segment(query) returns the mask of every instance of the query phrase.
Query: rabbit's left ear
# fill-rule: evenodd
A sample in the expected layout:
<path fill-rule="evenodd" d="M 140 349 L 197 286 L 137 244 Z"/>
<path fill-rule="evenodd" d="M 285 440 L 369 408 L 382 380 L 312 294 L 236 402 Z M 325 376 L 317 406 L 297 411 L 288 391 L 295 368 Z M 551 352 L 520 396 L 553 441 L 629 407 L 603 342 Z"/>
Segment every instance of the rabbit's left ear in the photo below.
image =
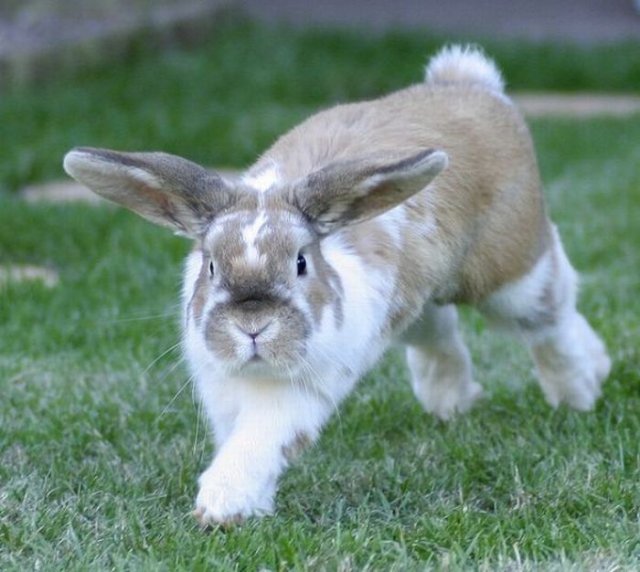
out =
<path fill-rule="evenodd" d="M 173 229 L 176 233 L 196 238 L 203 233 L 215 215 L 235 202 L 236 194 L 232 185 L 221 177 L 186 159 L 163 153 L 125 153 L 102 149 L 78 148 L 69 152 L 64 159 L 64 168 L 69 175 L 98 194 L 126 207 L 152 222 Z"/>
<path fill-rule="evenodd" d="M 360 222 L 374 217 L 398 205 L 426 187 L 447 165 L 449 159 L 444 151 L 429 149 L 406 158 L 390 162 L 383 162 L 379 158 L 336 162 L 310 174 L 297 184 L 293 192 L 293 201 L 311 222 L 319 234 L 326 235 L 343 226 Z"/>

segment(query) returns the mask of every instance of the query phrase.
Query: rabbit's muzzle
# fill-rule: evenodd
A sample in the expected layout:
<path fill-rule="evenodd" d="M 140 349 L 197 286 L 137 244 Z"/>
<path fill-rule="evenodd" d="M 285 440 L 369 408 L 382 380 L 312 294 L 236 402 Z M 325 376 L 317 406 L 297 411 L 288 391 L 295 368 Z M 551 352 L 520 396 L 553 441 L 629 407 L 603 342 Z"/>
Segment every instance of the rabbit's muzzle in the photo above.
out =
<path fill-rule="evenodd" d="M 260 365 L 261 374 L 268 370 L 277 377 L 283 377 L 299 369 L 305 360 L 306 342 L 310 328 L 308 321 L 302 312 L 285 302 L 266 299 L 251 299 L 236 303 L 218 304 L 209 312 L 204 330 L 207 347 L 229 370 L 249 375 L 256 370 L 256 365 Z"/>

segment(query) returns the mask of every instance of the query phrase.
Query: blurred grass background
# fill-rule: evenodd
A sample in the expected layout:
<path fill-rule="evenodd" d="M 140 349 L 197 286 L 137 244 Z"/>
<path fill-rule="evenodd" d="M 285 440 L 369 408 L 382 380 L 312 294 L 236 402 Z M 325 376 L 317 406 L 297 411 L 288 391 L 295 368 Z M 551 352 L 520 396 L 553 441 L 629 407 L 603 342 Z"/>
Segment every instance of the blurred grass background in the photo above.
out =
<path fill-rule="evenodd" d="M 177 49 L 158 56 L 143 43 L 133 48 L 122 61 L 97 66 L 70 79 L 68 72 L 38 88 L 13 90 L 3 94 L 0 103 L 0 123 L 5 144 L 0 160 L 0 191 L 11 192 L 28 183 L 62 176 L 59 158 L 72 146 L 85 145 L 133 149 L 159 149 L 179 153 L 205 164 L 240 167 L 251 163 L 276 136 L 316 109 L 336 102 L 373 97 L 420 79 L 427 59 L 446 39 L 417 32 L 391 33 L 376 36 L 334 31 L 309 31 L 262 27 L 230 12 L 219 22 L 211 39 L 197 50 Z M 558 45 L 542 43 L 502 43 L 494 41 L 482 44 L 503 70 L 510 90 L 601 91 L 635 92 L 640 84 L 640 58 L 633 42 L 602 46 Z"/>

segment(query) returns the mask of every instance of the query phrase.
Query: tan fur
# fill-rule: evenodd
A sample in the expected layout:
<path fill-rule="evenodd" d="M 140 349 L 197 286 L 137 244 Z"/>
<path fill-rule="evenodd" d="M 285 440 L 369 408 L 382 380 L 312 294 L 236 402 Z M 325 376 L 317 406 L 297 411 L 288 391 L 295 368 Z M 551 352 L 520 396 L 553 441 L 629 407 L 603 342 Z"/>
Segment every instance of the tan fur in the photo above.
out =
<path fill-rule="evenodd" d="M 382 224 L 374 219 L 365 225 L 356 225 L 346 233 L 346 244 L 361 256 L 366 265 L 383 271 L 389 269 L 389 261 L 400 255 L 399 249 L 395 247 L 389 234 L 384 228 Z"/>
<path fill-rule="evenodd" d="M 438 302 L 479 302 L 499 287 L 527 273 L 551 241 L 532 140 L 521 115 L 503 94 L 490 92 L 480 87 L 464 85 L 437 86 L 417 85 L 374 101 L 339 106 L 312 117 L 281 138 L 264 156 L 264 160 L 277 162 L 284 180 L 298 180 L 332 162 L 376 155 L 401 158 L 428 148 L 442 149 L 449 155 L 449 166 L 429 189 L 417 195 L 403 206 L 410 222 L 403 229 L 403 245 L 399 250 L 387 245 L 384 257 L 401 257 L 397 294 L 413 308 L 426 298 L 425 285 Z M 375 220 L 341 230 L 363 258 L 371 258 L 372 243 L 379 232 L 379 222 Z M 423 237 L 420 228 L 427 216 L 433 217 L 436 225 L 434 235 Z M 411 317 L 394 314 L 390 319 L 394 326 Z"/>
<path fill-rule="evenodd" d="M 326 261 L 318 244 L 312 244 L 307 250 L 314 264 L 317 279 L 312 281 L 308 285 L 308 300 L 312 310 L 315 327 L 319 327 L 322 320 L 325 308 L 330 307 L 334 316 L 336 327 L 340 328 L 344 319 L 344 312 L 341 295 L 342 293 L 342 286 L 340 278 L 335 270 Z"/>

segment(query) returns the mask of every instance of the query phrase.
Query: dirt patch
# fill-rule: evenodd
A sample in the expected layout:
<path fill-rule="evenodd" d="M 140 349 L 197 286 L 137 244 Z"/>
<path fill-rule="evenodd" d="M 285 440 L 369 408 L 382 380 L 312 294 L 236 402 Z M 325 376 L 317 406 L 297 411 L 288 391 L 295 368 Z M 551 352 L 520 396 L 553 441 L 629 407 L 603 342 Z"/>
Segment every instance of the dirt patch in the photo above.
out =
<path fill-rule="evenodd" d="M 19 197 L 26 202 L 30 203 L 53 202 L 57 203 L 76 202 L 82 202 L 91 205 L 98 206 L 111 205 L 113 204 L 105 200 L 84 186 L 70 179 L 38 184 L 30 185 L 19 191 Z M 240 171 L 229 169 L 217 169 L 217 173 L 232 181 L 240 177 Z"/>
<path fill-rule="evenodd" d="M 627 116 L 640 112 L 640 97 L 628 95 L 594 94 L 587 93 L 573 94 L 545 93 L 520 93 L 514 95 L 514 99 L 527 117 L 564 117 L 585 118 L 597 116 Z"/>
<path fill-rule="evenodd" d="M 125 59 L 132 49 L 144 42 L 154 49 L 170 48 L 179 45 L 197 45 L 210 36 L 222 12 L 232 4 L 235 0 L 103 0 L 99 1 L 74 0 L 2 0 L 0 4 L 0 89 L 39 83 L 65 73 L 72 74 L 76 70 Z"/>
<path fill-rule="evenodd" d="M 95 205 L 106 204 L 106 201 L 85 187 L 72 181 L 59 181 L 55 182 L 27 186 L 20 191 L 20 197 L 29 203 L 50 202 L 84 202 Z"/>

